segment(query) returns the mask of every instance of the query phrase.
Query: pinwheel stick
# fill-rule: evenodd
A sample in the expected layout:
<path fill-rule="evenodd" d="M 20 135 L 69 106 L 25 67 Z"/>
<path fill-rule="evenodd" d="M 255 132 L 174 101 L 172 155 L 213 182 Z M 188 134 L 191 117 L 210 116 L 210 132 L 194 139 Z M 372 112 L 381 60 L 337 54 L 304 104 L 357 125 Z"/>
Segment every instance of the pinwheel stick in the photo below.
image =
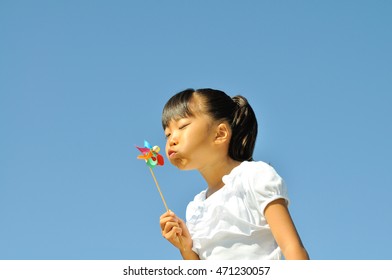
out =
<path fill-rule="evenodd" d="M 151 167 L 149 167 L 150 170 L 155 183 L 159 193 L 163 202 L 167 212 L 169 212 L 170 211 L 167 205 L 164 197 L 162 193 L 156 178 L 154 173 Z M 178 236 L 179 241 L 181 246 L 183 249 L 184 251 L 185 249 L 185 248 L 182 241 L 182 237 L 180 236 Z"/>
<path fill-rule="evenodd" d="M 167 212 L 169 212 L 169 209 L 167 205 L 164 197 L 162 193 L 156 178 L 154 173 L 151 167 L 149 167 L 150 170 L 155 183 L 159 193 L 163 202 Z"/>

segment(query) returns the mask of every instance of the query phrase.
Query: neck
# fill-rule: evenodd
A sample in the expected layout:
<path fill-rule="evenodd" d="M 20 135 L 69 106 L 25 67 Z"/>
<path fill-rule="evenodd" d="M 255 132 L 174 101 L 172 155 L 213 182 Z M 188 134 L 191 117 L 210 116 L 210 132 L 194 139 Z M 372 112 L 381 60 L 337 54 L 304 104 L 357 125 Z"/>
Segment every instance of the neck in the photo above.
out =
<path fill-rule="evenodd" d="M 222 178 L 224 175 L 228 175 L 232 170 L 234 168 L 240 164 L 241 162 L 234 160 L 230 158 L 226 158 L 226 159 L 214 162 L 203 168 L 199 170 L 199 171 L 207 183 L 208 185 L 207 198 L 214 193 L 223 187 L 224 185 Z"/>

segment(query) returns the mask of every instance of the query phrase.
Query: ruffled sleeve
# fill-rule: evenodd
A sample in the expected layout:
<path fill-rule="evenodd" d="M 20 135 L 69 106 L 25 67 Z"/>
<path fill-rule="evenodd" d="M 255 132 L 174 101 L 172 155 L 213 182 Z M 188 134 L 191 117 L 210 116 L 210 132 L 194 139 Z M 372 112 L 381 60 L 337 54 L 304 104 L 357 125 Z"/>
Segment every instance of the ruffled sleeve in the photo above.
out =
<path fill-rule="evenodd" d="M 251 168 L 247 169 L 249 172 L 249 180 L 250 190 L 253 195 L 256 204 L 262 215 L 264 215 L 264 211 L 268 204 L 275 200 L 283 198 L 286 202 L 288 206 L 289 200 L 286 186 L 283 180 L 275 170 L 273 167 L 263 162 L 254 162 L 250 166 Z"/>

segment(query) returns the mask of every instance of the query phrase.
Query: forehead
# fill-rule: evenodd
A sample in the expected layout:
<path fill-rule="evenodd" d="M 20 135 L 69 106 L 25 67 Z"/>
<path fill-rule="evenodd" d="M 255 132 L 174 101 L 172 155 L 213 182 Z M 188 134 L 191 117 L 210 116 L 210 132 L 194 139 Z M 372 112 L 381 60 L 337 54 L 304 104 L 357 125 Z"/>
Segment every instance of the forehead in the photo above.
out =
<path fill-rule="evenodd" d="M 162 117 L 162 125 L 164 130 L 172 121 L 177 121 L 184 118 L 191 117 L 195 117 L 195 116 L 205 112 L 204 106 L 205 107 L 203 99 L 195 93 L 190 96 L 186 98 L 180 98 L 181 96 L 177 98 L 171 99 L 165 106 L 163 110 Z"/>

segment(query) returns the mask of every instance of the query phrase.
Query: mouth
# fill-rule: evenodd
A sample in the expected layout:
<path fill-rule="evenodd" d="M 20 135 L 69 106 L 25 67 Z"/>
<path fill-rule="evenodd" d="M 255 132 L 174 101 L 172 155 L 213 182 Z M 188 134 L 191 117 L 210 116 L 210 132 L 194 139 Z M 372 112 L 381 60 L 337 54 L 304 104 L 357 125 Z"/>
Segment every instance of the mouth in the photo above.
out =
<path fill-rule="evenodd" d="M 173 151 L 174 150 L 169 150 L 168 153 L 168 157 L 171 158 L 175 156 L 177 152 Z"/>

